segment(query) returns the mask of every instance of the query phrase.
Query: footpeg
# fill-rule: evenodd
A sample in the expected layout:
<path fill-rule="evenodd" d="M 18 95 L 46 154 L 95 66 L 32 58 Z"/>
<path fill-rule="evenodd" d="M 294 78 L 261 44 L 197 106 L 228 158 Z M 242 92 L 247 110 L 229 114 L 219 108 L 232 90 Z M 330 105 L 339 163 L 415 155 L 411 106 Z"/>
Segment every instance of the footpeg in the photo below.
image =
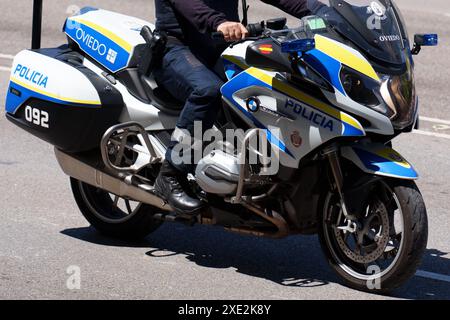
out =
<path fill-rule="evenodd" d="M 189 226 L 192 226 L 198 222 L 198 217 L 189 215 L 170 213 L 172 214 L 164 214 L 160 213 L 162 214 L 156 214 L 152 217 L 157 220 L 165 222 L 178 222 L 183 223 Z"/>

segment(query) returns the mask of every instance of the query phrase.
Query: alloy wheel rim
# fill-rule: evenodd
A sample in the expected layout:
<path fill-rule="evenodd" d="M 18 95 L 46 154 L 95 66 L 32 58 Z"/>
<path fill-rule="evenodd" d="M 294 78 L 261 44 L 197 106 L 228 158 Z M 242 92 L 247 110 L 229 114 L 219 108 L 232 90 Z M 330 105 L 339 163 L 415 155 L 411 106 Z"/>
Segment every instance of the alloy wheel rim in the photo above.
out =
<path fill-rule="evenodd" d="M 351 267 L 347 261 L 343 257 L 343 252 L 336 252 L 335 244 L 330 237 L 330 232 L 331 226 L 323 218 L 325 240 L 328 247 L 333 258 L 342 270 L 351 276 L 360 280 L 368 281 L 381 278 L 387 274 L 393 269 L 403 252 L 404 242 L 404 234 L 405 230 L 404 225 L 403 211 L 398 198 L 394 191 L 384 182 L 381 183 L 386 189 L 386 190 L 395 202 L 397 209 L 394 210 L 392 218 L 394 221 L 396 213 L 400 221 L 396 221 L 401 224 L 400 233 L 396 234 L 396 236 L 401 235 L 400 243 L 398 244 L 398 248 L 392 249 L 397 251 L 395 256 L 390 264 L 379 273 L 371 274 L 363 274 Z M 331 199 L 332 199 L 335 194 L 329 193 L 325 202 L 324 211 L 324 217 L 327 217 Z M 366 273 L 367 271 L 371 264 L 366 268 Z M 372 264 L 374 266 L 378 264 Z"/>
<path fill-rule="evenodd" d="M 132 218 L 139 210 L 143 204 L 127 199 L 123 198 L 92 186 L 89 186 L 79 180 L 79 186 L 83 200 L 93 214 L 98 218 L 107 223 L 116 224 L 125 222 Z M 99 197 L 103 197 L 103 201 L 98 200 Z M 104 208 L 105 204 L 111 208 Z M 111 218 L 115 215 L 118 218 Z M 94 196 L 93 192 L 98 194 Z M 106 203 L 104 203 L 106 199 Z"/>

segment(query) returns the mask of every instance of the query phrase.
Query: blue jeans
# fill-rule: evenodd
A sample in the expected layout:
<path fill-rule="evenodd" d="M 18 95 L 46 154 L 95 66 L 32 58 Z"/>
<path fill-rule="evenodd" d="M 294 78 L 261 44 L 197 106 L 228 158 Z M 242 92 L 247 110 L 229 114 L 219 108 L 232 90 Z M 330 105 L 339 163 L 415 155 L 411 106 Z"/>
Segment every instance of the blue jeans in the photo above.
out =
<path fill-rule="evenodd" d="M 187 130 L 192 136 L 194 132 L 194 121 L 201 121 L 203 130 L 209 129 L 213 126 L 220 108 L 221 102 L 221 96 L 220 89 L 223 83 L 219 76 L 202 63 L 191 51 L 188 47 L 178 43 L 176 44 L 169 44 L 161 66 L 154 72 L 157 82 L 178 99 L 186 102 L 177 123 L 178 128 Z M 194 166 L 175 165 L 171 159 L 172 150 L 175 142 L 168 149 L 165 158 L 181 171 L 187 172 L 191 172 Z"/>

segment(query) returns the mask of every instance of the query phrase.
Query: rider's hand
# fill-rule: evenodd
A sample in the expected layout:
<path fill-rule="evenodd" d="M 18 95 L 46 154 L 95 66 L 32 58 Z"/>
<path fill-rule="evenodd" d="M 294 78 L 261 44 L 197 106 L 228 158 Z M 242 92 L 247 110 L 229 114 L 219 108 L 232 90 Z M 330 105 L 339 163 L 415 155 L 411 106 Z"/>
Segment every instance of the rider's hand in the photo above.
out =
<path fill-rule="evenodd" d="M 240 23 L 236 22 L 224 22 L 217 27 L 217 32 L 222 32 L 226 41 L 237 41 L 243 39 L 247 37 L 249 33 L 245 26 Z"/>

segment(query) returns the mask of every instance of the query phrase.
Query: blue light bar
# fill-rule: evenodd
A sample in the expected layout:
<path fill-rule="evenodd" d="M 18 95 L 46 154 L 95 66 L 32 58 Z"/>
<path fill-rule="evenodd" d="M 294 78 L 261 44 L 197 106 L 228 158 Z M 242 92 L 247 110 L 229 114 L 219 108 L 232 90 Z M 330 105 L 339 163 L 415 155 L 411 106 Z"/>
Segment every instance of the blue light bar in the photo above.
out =
<path fill-rule="evenodd" d="M 306 52 L 315 49 L 315 40 L 313 39 L 298 39 L 294 40 L 288 41 L 281 43 L 281 51 L 285 53 L 289 53 Z"/>
<path fill-rule="evenodd" d="M 437 46 L 438 44 L 438 35 L 436 34 L 416 34 L 414 38 L 414 41 L 417 45 L 422 46 Z"/>
<path fill-rule="evenodd" d="M 438 35 L 436 34 L 426 34 L 424 35 L 423 36 L 423 46 L 437 46 L 438 44 Z"/>

